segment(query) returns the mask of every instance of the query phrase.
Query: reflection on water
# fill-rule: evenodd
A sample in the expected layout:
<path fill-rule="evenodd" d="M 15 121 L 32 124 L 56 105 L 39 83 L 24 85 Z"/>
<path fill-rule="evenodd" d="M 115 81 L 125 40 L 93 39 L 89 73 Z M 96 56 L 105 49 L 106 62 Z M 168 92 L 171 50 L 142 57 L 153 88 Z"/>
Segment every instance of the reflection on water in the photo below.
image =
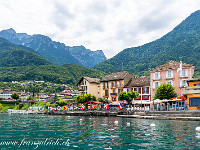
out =
<path fill-rule="evenodd" d="M 40 149 L 199 149 L 200 132 L 196 131 L 195 128 L 200 125 L 200 121 L 181 121 L 137 119 L 129 118 L 107 117 L 94 117 L 72 116 L 59 116 L 37 115 L 22 115 L 18 114 L 12 115 L 4 114 L 0 114 L 0 148 L 3 149 L 29 149 L 33 148 Z M 18 145 L 5 145 L 4 141 L 17 141 Z M 54 145 L 51 143 L 55 144 L 57 140 L 61 143 Z M 37 141 L 44 142 L 37 145 Z M 30 142 L 35 142 L 36 144 L 30 145 Z M 20 146 L 18 146 L 23 142 L 26 143 Z M 61 145 L 64 141 L 66 145 Z M 155 126 L 150 125 L 155 123 Z M 29 142 L 28 144 L 23 141 Z"/>

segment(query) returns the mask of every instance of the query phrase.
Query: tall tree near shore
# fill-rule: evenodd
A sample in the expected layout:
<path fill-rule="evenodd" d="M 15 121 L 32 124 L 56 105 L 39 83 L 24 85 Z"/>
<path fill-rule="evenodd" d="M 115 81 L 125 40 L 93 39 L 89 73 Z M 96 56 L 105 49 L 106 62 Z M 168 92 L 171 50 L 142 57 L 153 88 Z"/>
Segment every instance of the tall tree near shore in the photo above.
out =
<path fill-rule="evenodd" d="M 155 89 L 155 92 L 154 99 L 159 99 L 161 100 L 166 99 L 170 99 L 178 96 L 179 95 L 175 92 L 175 88 L 169 83 L 162 83 L 160 86 Z"/>
<path fill-rule="evenodd" d="M 128 103 L 130 107 L 131 101 L 132 103 L 133 98 L 137 98 L 139 95 L 140 94 L 136 91 L 128 92 L 123 91 L 119 93 L 118 98 L 120 100 L 126 100 Z"/>

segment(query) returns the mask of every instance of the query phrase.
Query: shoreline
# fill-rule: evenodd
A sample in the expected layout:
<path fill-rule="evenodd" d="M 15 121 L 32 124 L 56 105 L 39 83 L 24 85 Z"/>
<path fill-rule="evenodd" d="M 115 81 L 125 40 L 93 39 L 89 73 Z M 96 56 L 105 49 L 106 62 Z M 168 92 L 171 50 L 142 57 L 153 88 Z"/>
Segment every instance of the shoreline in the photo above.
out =
<path fill-rule="evenodd" d="M 185 112 L 181 114 L 183 115 L 177 114 L 175 114 L 171 115 L 171 111 L 169 115 L 169 112 L 160 112 L 163 114 L 159 115 L 156 113 L 149 115 L 147 114 L 149 113 L 144 113 L 140 112 L 132 114 L 127 114 L 130 112 L 118 112 L 100 111 L 61 111 L 59 112 L 44 112 L 28 113 L 25 114 L 37 114 L 54 115 L 60 115 L 77 116 L 90 116 L 113 117 L 129 118 L 144 119 L 164 120 L 174 120 L 191 121 L 200 121 L 200 112 Z M 6 111 L 1 111 L 0 113 L 9 113 Z M 22 114 L 20 113 L 12 113 L 15 114 Z M 194 115 L 194 114 L 198 114 L 199 115 Z M 185 115 L 186 114 L 188 115 Z"/>

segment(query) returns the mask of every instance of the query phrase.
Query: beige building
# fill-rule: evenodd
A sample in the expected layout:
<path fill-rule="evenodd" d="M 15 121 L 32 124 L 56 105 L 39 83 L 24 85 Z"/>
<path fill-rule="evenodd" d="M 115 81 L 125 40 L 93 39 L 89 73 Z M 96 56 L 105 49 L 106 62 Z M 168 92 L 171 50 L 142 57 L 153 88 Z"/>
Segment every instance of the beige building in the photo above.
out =
<path fill-rule="evenodd" d="M 104 97 L 110 100 L 114 101 L 118 101 L 118 94 L 123 91 L 124 86 L 132 79 L 130 78 L 134 78 L 134 76 L 130 74 L 126 71 L 123 72 L 111 73 L 100 79 L 100 86 L 101 92 L 100 90 L 101 96 L 102 97 Z"/>
<path fill-rule="evenodd" d="M 150 70 L 150 78 L 151 96 L 151 101 L 153 98 L 155 89 L 162 83 L 170 83 L 175 87 L 175 91 L 179 94 L 177 95 L 180 96 L 182 95 L 181 90 L 181 88 L 188 86 L 187 84 L 187 80 L 191 80 L 194 73 L 195 66 L 194 66 L 190 64 L 182 63 L 182 70 L 178 71 L 177 70 L 179 67 L 181 63 L 179 62 L 171 61 L 162 65 Z"/>
<path fill-rule="evenodd" d="M 96 78 L 84 77 L 82 77 L 80 81 L 79 81 L 77 85 L 79 88 L 79 93 L 82 94 L 87 94 L 91 93 L 89 94 L 94 95 L 98 98 L 101 97 L 101 93 L 99 92 L 101 92 L 100 87 L 100 79 Z"/>

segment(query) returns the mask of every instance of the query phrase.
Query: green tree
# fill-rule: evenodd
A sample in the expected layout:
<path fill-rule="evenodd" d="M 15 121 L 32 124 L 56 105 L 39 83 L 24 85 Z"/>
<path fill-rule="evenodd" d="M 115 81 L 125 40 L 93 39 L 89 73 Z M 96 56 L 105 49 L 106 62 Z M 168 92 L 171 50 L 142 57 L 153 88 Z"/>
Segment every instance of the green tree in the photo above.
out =
<path fill-rule="evenodd" d="M 96 101 L 96 96 L 95 95 L 87 94 L 81 94 L 83 95 L 79 95 L 76 97 L 76 101 L 79 103 L 84 103 L 90 101 Z"/>
<path fill-rule="evenodd" d="M 140 94 L 136 91 L 128 92 L 123 91 L 119 93 L 118 98 L 120 100 L 126 100 L 128 103 L 130 107 L 130 105 L 131 101 L 132 103 L 133 98 L 137 98 L 139 95 Z"/>
<path fill-rule="evenodd" d="M 19 99 L 19 95 L 17 93 L 13 93 L 11 96 L 13 99 L 18 100 Z"/>
<path fill-rule="evenodd" d="M 106 98 L 99 97 L 97 100 L 100 102 L 105 103 L 111 103 L 111 101 Z"/>
<path fill-rule="evenodd" d="M 155 92 L 154 99 L 161 99 L 159 100 L 174 98 L 175 96 L 176 98 L 178 94 L 175 92 L 175 88 L 169 83 L 162 83 L 160 86 L 155 89 Z"/>
<path fill-rule="evenodd" d="M 0 102 L 0 110 L 4 109 L 3 108 L 3 106 Z"/>

